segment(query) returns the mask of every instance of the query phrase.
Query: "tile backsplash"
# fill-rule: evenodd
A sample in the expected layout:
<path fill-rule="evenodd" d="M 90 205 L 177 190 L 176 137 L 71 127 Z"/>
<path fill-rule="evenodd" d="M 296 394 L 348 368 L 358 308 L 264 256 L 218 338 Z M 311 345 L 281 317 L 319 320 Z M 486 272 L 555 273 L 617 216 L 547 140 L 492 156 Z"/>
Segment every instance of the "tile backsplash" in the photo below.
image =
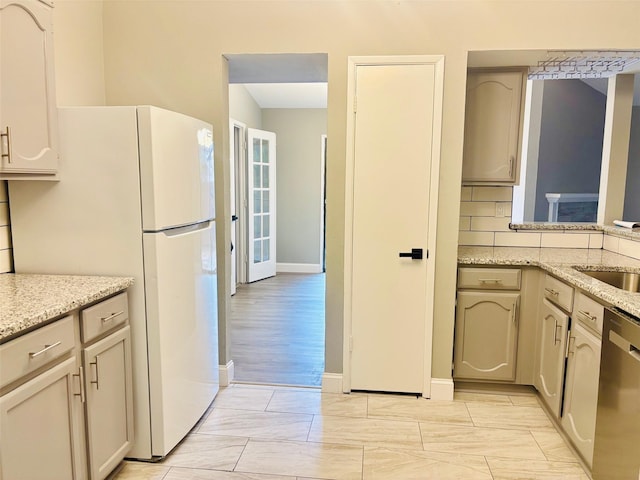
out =
<path fill-rule="evenodd" d="M 459 244 L 471 246 L 553 247 L 558 248 L 581 248 L 604 249 L 634 258 L 640 259 L 640 242 L 625 238 L 620 238 L 597 231 L 591 230 L 585 231 L 567 230 L 557 231 L 513 231 L 509 229 L 512 209 L 512 187 L 463 186 L 461 193 L 461 202 L 459 226 Z"/>
<path fill-rule="evenodd" d="M 11 238 L 10 229 L 9 206 L 8 199 L 7 182 L 0 179 L 0 273 L 5 273 L 13 271 L 12 262 Z"/>

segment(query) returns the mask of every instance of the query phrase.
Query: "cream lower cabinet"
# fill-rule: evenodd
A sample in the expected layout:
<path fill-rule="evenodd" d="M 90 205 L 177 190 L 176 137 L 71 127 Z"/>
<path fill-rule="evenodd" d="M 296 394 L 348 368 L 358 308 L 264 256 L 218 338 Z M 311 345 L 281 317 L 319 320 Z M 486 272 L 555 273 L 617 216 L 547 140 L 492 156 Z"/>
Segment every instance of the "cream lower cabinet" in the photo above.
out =
<path fill-rule="evenodd" d="M 130 333 L 127 296 L 125 292 L 78 311 L 0 345 L 0 480 L 102 480 L 110 474 L 127 453 L 133 442 L 133 407 Z"/>
<path fill-rule="evenodd" d="M 551 412 L 559 418 L 562 398 L 564 375 L 566 345 L 569 322 L 569 316 L 544 298 L 541 307 L 541 320 L 539 338 L 539 353 L 535 385 L 541 396 Z"/>
<path fill-rule="evenodd" d="M 520 293 L 486 292 L 470 292 L 463 291 L 458 292 L 456 316 L 454 356 L 454 379 L 473 379 L 511 381 L 515 380 L 518 327 L 518 306 Z"/>
<path fill-rule="evenodd" d="M 132 446 L 133 438 L 132 405 L 132 385 L 130 347 L 130 327 L 126 326 L 114 333 L 83 350 L 83 363 L 85 367 L 86 409 L 87 437 L 89 457 L 90 477 L 94 479 L 104 479 L 121 461 Z"/>
<path fill-rule="evenodd" d="M 568 356 L 563 415 L 561 422 L 563 428 L 590 467 L 592 466 L 598 391 L 601 344 L 601 340 L 589 332 L 581 324 L 576 324 L 572 329 L 569 337 Z"/>
<path fill-rule="evenodd" d="M 82 408 L 77 361 L 75 356 L 49 369 L 0 398 L 0 422 L 2 426 L 0 436 L 0 480 L 36 480 L 85 479 L 86 475 L 83 468 L 84 444 L 78 429 L 82 427 Z"/>

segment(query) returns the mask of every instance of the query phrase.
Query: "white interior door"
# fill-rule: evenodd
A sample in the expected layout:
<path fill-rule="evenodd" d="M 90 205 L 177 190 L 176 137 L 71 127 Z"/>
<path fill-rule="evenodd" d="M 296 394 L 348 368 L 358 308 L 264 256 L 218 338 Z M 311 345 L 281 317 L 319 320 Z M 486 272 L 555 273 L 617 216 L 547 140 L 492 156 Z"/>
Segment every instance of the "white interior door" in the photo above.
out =
<path fill-rule="evenodd" d="M 242 175 L 241 166 L 245 158 L 245 132 L 246 126 L 234 120 L 230 120 L 230 202 L 231 224 L 231 244 L 230 248 L 231 262 L 231 273 L 230 294 L 235 295 L 238 283 L 244 283 L 244 276 L 240 267 L 240 263 L 244 256 L 244 242 L 241 242 L 240 222 L 239 221 L 241 215 L 243 192 L 241 181 Z"/>
<path fill-rule="evenodd" d="M 252 282 L 274 276 L 276 272 L 276 133 L 247 128 L 247 141 L 248 149 L 247 156 L 248 210 L 248 250 L 247 281 Z"/>
<path fill-rule="evenodd" d="M 347 167 L 353 190 L 347 203 L 345 302 L 345 329 L 350 326 L 351 331 L 346 331 L 345 372 L 349 372 L 346 389 L 421 393 L 425 396 L 430 394 L 432 316 L 434 265 L 428 254 L 434 250 L 442 86 L 442 57 L 432 57 L 382 57 L 381 63 L 351 59 L 349 94 L 353 101 L 353 115 L 349 120 L 349 150 L 354 154 Z"/>

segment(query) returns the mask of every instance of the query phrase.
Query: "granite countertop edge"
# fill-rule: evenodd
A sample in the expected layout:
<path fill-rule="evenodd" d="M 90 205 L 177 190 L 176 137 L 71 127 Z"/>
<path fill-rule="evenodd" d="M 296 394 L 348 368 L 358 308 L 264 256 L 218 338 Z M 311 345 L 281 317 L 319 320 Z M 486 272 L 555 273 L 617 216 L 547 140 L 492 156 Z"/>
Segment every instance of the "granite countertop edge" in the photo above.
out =
<path fill-rule="evenodd" d="M 7 341 L 74 310 L 102 299 L 124 290 L 131 286 L 134 281 L 132 277 L 69 275 L 10 274 L 0 275 L 0 343 Z"/>
<path fill-rule="evenodd" d="M 549 232 L 565 232 L 569 231 L 574 232 L 584 231 L 599 232 L 603 232 L 610 235 L 635 240 L 640 240 L 640 226 L 632 229 L 611 225 L 603 225 L 592 223 L 564 223 L 560 222 L 556 223 L 546 222 L 530 222 L 528 223 L 509 223 L 509 229 L 514 231 Z"/>
<path fill-rule="evenodd" d="M 626 256 L 603 250 L 593 249 L 572 249 L 509 247 L 460 247 L 458 251 L 458 265 L 530 266 L 539 268 L 594 296 L 609 305 L 617 307 L 635 316 L 640 318 L 640 293 L 632 293 L 616 288 L 586 275 L 578 270 L 593 270 L 604 269 L 612 271 L 626 271 L 640 273 L 640 261 Z"/>

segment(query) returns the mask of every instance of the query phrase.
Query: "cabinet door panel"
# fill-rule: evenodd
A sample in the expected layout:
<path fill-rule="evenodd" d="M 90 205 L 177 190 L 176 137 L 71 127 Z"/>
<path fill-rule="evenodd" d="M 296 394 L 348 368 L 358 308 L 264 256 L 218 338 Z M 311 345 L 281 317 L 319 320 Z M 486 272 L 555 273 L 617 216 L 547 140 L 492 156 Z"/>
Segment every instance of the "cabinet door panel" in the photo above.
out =
<path fill-rule="evenodd" d="M 52 8 L 37 0 L 0 0 L 0 11 L 1 57 L 2 61 L 0 87 L 0 128 L 2 132 L 2 152 L 0 172 L 11 173 L 35 173 L 52 174 L 56 172 L 58 159 L 57 144 L 57 126 L 53 63 L 52 22 Z M 6 136 L 8 127 L 10 134 Z"/>
<path fill-rule="evenodd" d="M 523 72 L 470 72 L 467 78 L 467 88 L 463 161 L 463 182 L 480 182 L 515 183 L 517 168 L 522 96 Z"/>
<path fill-rule="evenodd" d="M 515 379 L 517 335 L 517 306 L 520 295 L 516 293 L 478 292 L 459 292 L 456 319 L 456 336 L 454 362 L 454 372 L 456 378 L 471 378 L 493 380 L 506 380 L 511 381 Z"/>
<path fill-rule="evenodd" d="M 538 374 L 536 378 L 536 387 L 552 412 L 559 417 L 564 376 L 565 356 L 567 334 L 569 317 L 551 304 L 545 298 L 542 305 L 542 313 L 540 337 L 540 346 L 538 368 Z"/>
<path fill-rule="evenodd" d="M 73 377 L 76 370 L 76 358 L 73 357 L 50 369 L 0 398 L 0 422 L 2 429 L 0 440 L 0 477 L 4 480 L 52 480 L 84 478 L 84 473 L 80 471 L 78 456 L 85 454 L 74 434 L 76 422 L 81 421 L 81 405 L 79 397 L 74 397 L 74 390 L 79 392 L 79 381 Z"/>
<path fill-rule="evenodd" d="M 564 406 L 562 425 L 589 466 L 592 466 L 598 391 L 601 343 L 599 339 L 587 332 L 583 325 L 577 324 L 572 330 L 569 344 Z"/>
<path fill-rule="evenodd" d="M 92 479 L 103 479 L 114 469 L 131 447 L 133 440 L 132 405 L 132 386 L 130 358 L 130 327 L 127 326 L 84 350 L 84 362 L 86 370 L 87 409 L 87 425 L 89 448 L 89 461 Z"/>

